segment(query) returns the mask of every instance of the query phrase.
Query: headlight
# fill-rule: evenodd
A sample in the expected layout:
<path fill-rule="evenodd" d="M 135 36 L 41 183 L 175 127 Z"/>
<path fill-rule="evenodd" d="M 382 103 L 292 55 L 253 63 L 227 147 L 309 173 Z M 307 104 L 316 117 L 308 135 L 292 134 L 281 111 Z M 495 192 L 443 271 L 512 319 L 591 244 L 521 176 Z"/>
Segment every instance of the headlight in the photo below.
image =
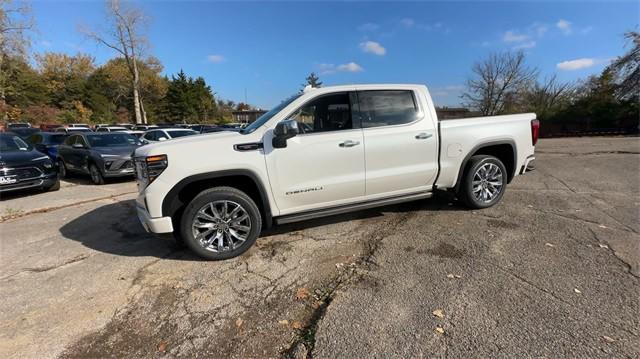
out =
<path fill-rule="evenodd" d="M 150 184 L 152 182 L 168 167 L 168 160 L 166 155 L 156 155 L 154 156 L 149 156 L 145 158 L 144 165 L 145 169 L 143 172 L 143 176 L 146 175 Z"/>
<path fill-rule="evenodd" d="M 34 161 L 42 161 L 42 165 L 46 168 L 49 169 L 53 167 L 53 165 L 51 159 L 47 156 L 42 156 L 31 160 Z"/>

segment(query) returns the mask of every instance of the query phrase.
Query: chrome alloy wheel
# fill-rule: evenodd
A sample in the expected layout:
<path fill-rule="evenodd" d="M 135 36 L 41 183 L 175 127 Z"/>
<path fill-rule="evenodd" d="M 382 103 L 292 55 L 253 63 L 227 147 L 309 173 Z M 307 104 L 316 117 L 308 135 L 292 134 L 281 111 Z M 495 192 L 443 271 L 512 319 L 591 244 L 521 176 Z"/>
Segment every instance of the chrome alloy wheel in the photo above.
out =
<path fill-rule="evenodd" d="M 247 211 L 239 204 L 235 202 L 227 200 L 218 200 L 207 204 L 199 209 L 192 222 L 192 229 L 193 235 L 196 240 L 204 249 L 214 252 L 222 252 L 236 249 L 245 242 L 248 237 L 251 230 L 251 220 Z"/>
<path fill-rule="evenodd" d="M 476 200 L 486 203 L 490 202 L 498 196 L 502 190 L 503 184 L 503 176 L 501 168 L 493 163 L 486 163 L 477 169 L 474 175 L 472 184 L 473 190 L 473 194 Z"/>

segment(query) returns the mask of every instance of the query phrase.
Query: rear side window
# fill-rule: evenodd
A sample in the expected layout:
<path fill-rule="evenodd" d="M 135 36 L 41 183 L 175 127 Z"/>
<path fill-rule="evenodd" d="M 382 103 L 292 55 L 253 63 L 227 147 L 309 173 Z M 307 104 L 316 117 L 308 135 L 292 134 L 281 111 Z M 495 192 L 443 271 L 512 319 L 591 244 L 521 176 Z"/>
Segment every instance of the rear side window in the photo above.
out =
<path fill-rule="evenodd" d="M 397 125 L 411 123 L 416 119 L 417 109 L 413 92 L 409 90 L 384 90 L 380 91 L 359 91 L 358 95 L 361 118 L 361 123 L 363 128 Z"/>

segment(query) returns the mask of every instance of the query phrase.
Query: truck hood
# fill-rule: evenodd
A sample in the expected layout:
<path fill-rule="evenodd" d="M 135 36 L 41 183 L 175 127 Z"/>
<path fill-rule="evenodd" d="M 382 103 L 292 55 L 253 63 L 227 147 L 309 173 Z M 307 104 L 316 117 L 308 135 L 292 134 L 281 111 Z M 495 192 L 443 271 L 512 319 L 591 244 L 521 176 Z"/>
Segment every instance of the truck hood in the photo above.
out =
<path fill-rule="evenodd" d="M 171 157 L 171 154 L 184 151 L 191 152 L 194 157 L 208 154 L 224 152 L 226 148 L 232 150 L 233 144 L 242 142 L 243 135 L 237 132 L 229 131 L 218 132 L 182 137 L 165 141 L 145 145 L 136 149 L 135 153 L 135 157 L 143 157 L 147 156 L 165 154 Z M 194 152 L 196 151 L 204 151 L 202 152 Z"/>

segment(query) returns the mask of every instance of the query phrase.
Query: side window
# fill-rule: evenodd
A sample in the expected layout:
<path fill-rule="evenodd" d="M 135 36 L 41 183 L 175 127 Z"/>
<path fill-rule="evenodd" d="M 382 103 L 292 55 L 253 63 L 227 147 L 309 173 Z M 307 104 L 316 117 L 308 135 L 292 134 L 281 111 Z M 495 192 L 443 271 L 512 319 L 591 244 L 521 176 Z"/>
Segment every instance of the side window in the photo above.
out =
<path fill-rule="evenodd" d="M 294 112 L 289 118 L 297 121 L 303 133 L 311 133 L 352 129 L 353 127 L 351 106 L 349 93 L 338 93 L 320 97 L 309 102 Z"/>
<path fill-rule="evenodd" d="M 76 135 L 77 139 L 76 143 L 80 143 L 81 144 L 86 148 L 88 147 L 87 143 L 83 137 L 81 136 L 77 136 Z"/>
<path fill-rule="evenodd" d="M 97 129 L 96 132 L 106 132 L 109 130 L 105 129 L 107 128 L 101 127 Z"/>
<path fill-rule="evenodd" d="M 413 122 L 416 118 L 417 108 L 413 94 L 413 91 L 407 90 L 384 90 L 380 91 L 364 91 L 358 92 L 359 105 L 361 116 L 361 123 L 363 128 L 397 125 Z"/>
<path fill-rule="evenodd" d="M 72 146 L 75 142 L 78 136 L 76 135 L 74 136 L 69 136 L 64 142 L 64 144 L 68 146 Z"/>
<path fill-rule="evenodd" d="M 157 140 L 157 135 L 158 131 L 153 131 L 149 132 L 144 136 L 146 140 L 155 141 Z"/>

